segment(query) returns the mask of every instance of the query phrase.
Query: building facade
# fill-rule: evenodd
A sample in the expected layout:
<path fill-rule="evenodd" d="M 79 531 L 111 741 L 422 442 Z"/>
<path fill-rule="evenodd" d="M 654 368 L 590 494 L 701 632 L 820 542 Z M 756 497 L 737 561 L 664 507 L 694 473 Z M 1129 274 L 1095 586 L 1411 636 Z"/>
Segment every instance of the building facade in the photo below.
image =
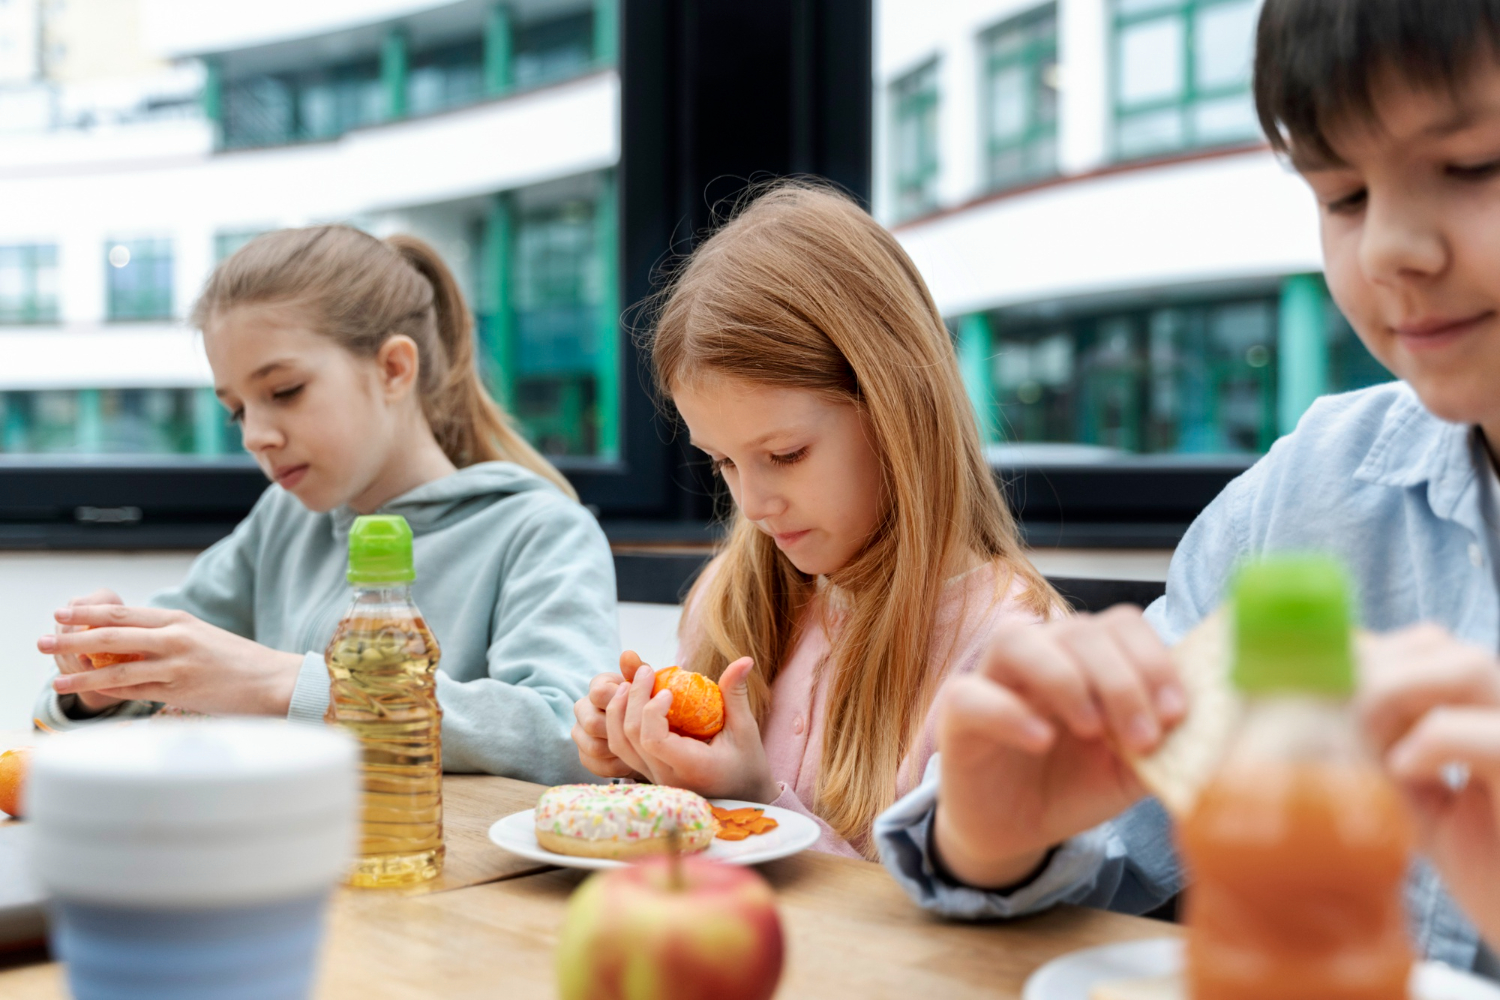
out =
<path fill-rule="evenodd" d="M 1095 460 L 1132 454 L 1259 453 L 1290 428 L 1315 397 L 1391 377 L 1365 351 L 1328 298 L 1322 279 L 1314 200 L 1300 179 L 1270 153 L 1260 133 L 1249 88 L 1257 0 L 880 0 L 877 9 L 876 212 L 911 252 L 955 334 L 976 413 L 997 457 Z"/>
<path fill-rule="evenodd" d="M 0 156 L 0 329 L 0 349 L 12 362 L 0 370 L 0 453 L 225 455 L 238 450 L 237 436 L 214 397 L 200 344 L 183 322 L 212 266 L 257 234 L 280 227 L 347 221 L 379 235 L 407 231 L 432 241 L 454 270 L 475 311 L 487 376 L 532 438 L 551 454 L 576 461 L 608 461 L 618 448 L 616 165 L 619 157 L 617 11 L 612 0 L 328 0 L 315 4 L 268 0 L 249 9 L 187 0 L 109 0 L 110 16 L 88 20 L 83 0 L 7 0 L 0 8 Z M 99 76 L 86 76 L 66 54 L 100 44 L 99 31 L 127 40 Z"/>

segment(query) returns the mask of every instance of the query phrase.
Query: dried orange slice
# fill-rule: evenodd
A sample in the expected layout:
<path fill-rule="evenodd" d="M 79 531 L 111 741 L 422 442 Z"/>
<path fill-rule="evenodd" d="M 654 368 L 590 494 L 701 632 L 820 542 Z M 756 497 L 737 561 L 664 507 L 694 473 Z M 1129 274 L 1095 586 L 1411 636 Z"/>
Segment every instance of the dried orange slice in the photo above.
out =
<path fill-rule="evenodd" d="M 652 696 L 669 689 L 674 697 L 668 713 L 669 728 L 678 734 L 706 741 L 719 733 L 724 726 L 724 700 L 718 685 L 711 678 L 673 666 L 656 672 Z"/>
<path fill-rule="evenodd" d="M 122 663 L 140 661 L 145 659 L 144 654 L 132 653 L 122 653 L 101 652 L 88 654 L 79 654 L 80 658 L 91 667 L 95 669 L 112 666 Z M 82 630 L 89 630 L 97 626 L 84 626 Z"/>
<path fill-rule="evenodd" d="M 729 809 L 711 805 L 712 812 L 719 824 L 718 840 L 739 841 L 774 830 L 779 826 L 776 820 L 764 816 L 764 809 L 749 807 Z"/>

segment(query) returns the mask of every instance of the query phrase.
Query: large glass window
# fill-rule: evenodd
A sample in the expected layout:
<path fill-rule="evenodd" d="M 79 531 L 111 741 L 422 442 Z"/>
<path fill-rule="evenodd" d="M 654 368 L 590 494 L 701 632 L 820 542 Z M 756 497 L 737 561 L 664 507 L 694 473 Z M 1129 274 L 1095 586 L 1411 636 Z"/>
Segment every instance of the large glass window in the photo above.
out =
<path fill-rule="evenodd" d="M 0 392 L 0 452 L 8 454 L 119 454 L 164 455 L 217 454 L 229 449 L 238 450 L 238 429 L 228 423 L 223 412 L 208 414 L 199 413 L 201 391 L 188 388 L 147 388 L 139 389 L 91 389 Z M 212 450 L 202 438 L 213 435 Z"/>
<path fill-rule="evenodd" d="M 984 97 L 989 185 L 993 190 L 1057 172 L 1057 21 L 1055 4 L 1049 4 L 993 28 L 981 38 L 985 61 L 985 84 Z"/>
<path fill-rule="evenodd" d="M 484 92 L 484 47 L 482 41 L 475 38 L 421 52 L 413 55 L 407 86 L 407 114 L 418 116 L 480 100 Z"/>
<path fill-rule="evenodd" d="M 0 246 L 0 324 L 27 324 L 56 323 L 59 318 L 58 279 L 58 254 L 56 245 L 19 245 L 15 246 Z"/>
<path fill-rule="evenodd" d="M 1115 22 L 1114 69 L 1115 147 L 1120 158 L 1147 156 L 1179 149 L 1251 140 L 1259 134 L 1250 89 L 1252 52 L 1259 0 L 1114 0 Z"/>
<path fill-rule="evenodd" d="M 933 62 L 896 81 L 891 87 L 893 161 L 895 212 L 897 219 L 909 218 L 937 208 L 939 113 L 938 64 Z"/>
<path fill-rule="evenodd" d="M 1034 312 L 1013 316 L 996 314 L 992 346 L 992 382 L 1001 439 L 1008 442 L 1060 444 L 1084 456 L 1095 453 L 1259 454 L 1278 437 L 1278 297 L 1270 295 L 1123 310 L 1056 321 L 1037 320 Z M 1328 392 L 1346 391 L 1389 379 L 1329 301 L 1327 307 Z"/>
<path fill-rule="evenodd" d="M 125 321 L 170 319 L 173 314 L 173 252 L 171 239 L 158 238 L 108 241 L 106 245 L 107 299 L 107 318 L 111 321 Z"/>
<path fill-rule="evenodd" d="M 490 369 L 487 373 L 499 397 L 505 400 L 530 440 L 550 456 L 614 458 L 618 450 L 618 308 L 615 272 L 616 215 L 612 173 L 602 173 L 506 193 L 495 198 L 480 260 L 480 328 Z"/>
<path fill-rule="evenodd" d="M 533 87 L 582 73 L 592 66 L 594 58 L 594 14 L 587 11 L 574 15 L 518 26 L 516 30 L 513 75 L 514 85 L 519 88 Z"/>

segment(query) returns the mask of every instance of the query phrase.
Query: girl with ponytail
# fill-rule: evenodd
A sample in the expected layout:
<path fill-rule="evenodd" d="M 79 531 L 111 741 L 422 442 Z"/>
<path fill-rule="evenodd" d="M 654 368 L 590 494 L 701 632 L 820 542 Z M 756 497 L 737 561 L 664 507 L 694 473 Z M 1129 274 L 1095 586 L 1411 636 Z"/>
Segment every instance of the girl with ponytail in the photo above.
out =
<path fill-rule="evenodd" d="M 194 310 L 219 398 L 242 428 L 244 444 L 273 484 L 234 533 L 198 557 L 183 584 L 134 609 L 103 589 L 56 612 L 57 632 L 38 641 L 59 666 L 36 705 L 36 719 L 54 729 L 169 710 L 213 714 L 268 714 L 316 722 L 328 706 L 329 684 L 322 654 L 346 602 L 347 534 L 355 515 L 380 512 L 404 515 L 415 533 L 416 598 L 443 650 L 436 684 L 443 718 L 444 766 L 449 771 L 483 771 L 550 783 L 576 779 L 582 772 L 568 735 L 572 704 L 586 689 L 589 677 L 613 662 L 617 642 L 612 559 L 602 533 L 563 477 L 522 438 L 479 380 L 470 312 L 451 273 L 429 244 L 408 235 L 381 240 L 349 226 L 331 225 L 266 233 L 216 268 Z M 131 653 L 139 658 L 94 670 L 84 657 Z"/>

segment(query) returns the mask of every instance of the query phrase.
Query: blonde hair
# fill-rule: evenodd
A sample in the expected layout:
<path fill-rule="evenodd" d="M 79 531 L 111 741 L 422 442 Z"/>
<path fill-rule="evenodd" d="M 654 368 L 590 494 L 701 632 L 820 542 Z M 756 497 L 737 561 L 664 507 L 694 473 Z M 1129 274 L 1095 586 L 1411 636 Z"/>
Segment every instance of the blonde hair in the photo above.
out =
<path fill-rule="evenodd" d="M 388 338 L 401 333 L 415 341 L 419 352 L 418 391 L 422 412 L 440 447 L 457 468 L 495 459 L 514 462 L 549 480 L 569 497 L 578 499 L 570 483 L 516 431 L 509 417 L 486 391 L 476 363 L 472 316 L 455 279 L 434 248 L 414 235 L 394 235 L 383 241 L 348 225 L 326 225 L 267 233 L 252 240 L 215 269 L 193 309 L 192 324 L 206 333 L 215 317 L 241 305 L 284 303 L 307 311 L 315 328 L 360 358 L 373 358 Z"/>
<path fill-rule="evenodd" d="M 937 606 L 954 556 L 996 562 L 1004 588 L 1021 579 L 1023 604 L 1044 617 L 1062 605 L 1059 596 L 1023 555 L 1016 527 L 986 462 L 948 332 L 925 284 L 898 242 L 850 199 L 820 184 L 783 181 L 769 186 L 694 252 L 664 296 L 650 345 L 660 390 L 666 394 L 702 375 L 731 377 L 765 385 L 808 390 L 861 407 L 870 422 L 884 475 L 883 517 L 862 551 L 829 580 L 842 590 L 831 670 L 816 800 L 818 812 L 841 836 L 871 853 L 867 834 L 874 817 L 893 802 L 902 761 L 912 748 L 945 669 L 930 668 Z M 737 657 L 751 655 L 758 666 L 749 679 L 751 703 L 762 721 L 769 707 L 771 686 L 792 647 L 817 582 L 798 571 L 767 536 L 737 512 L 714 571 L 696 585 L 688 603 L 696 608 L 687 667 L 716 678 Z"/>

